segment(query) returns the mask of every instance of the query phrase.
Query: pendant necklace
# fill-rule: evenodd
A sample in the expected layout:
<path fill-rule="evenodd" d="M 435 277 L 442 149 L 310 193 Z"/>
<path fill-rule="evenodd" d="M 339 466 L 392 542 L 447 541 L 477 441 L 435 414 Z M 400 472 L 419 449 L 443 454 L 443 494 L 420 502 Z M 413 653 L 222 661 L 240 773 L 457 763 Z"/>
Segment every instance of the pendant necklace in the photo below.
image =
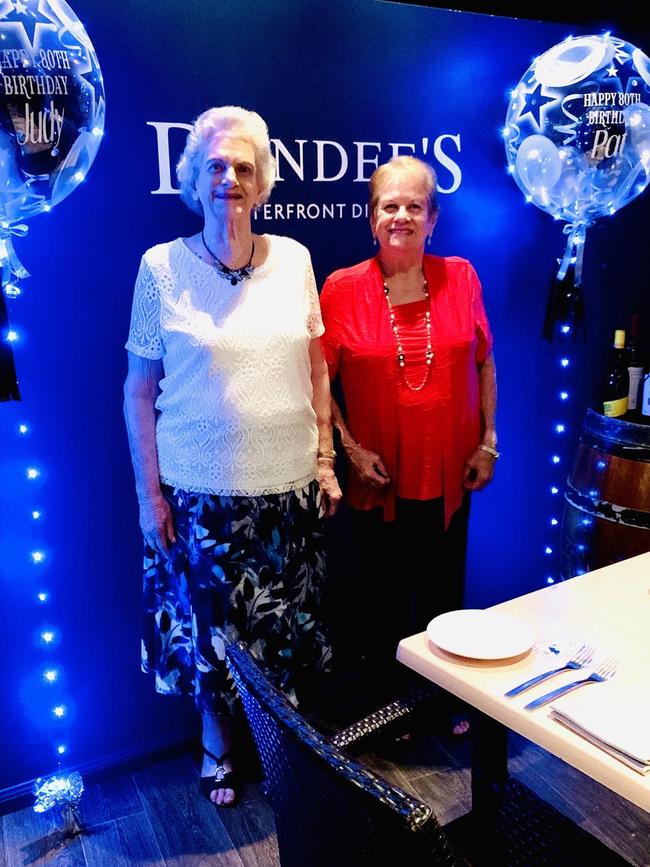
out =
<path fill-rule="evenodd" d="M 426 370 L 421 383 L 414 386 L 408 379 L 405 368 L 406 362 L 406 358 L 396 322 L 395 310 L 390 300 L 390 291 L 385 281 L 383 284 L 384 293 L 388 307 L 391 326 L 396 341 L 397 349 L 397 362 L 401 370 L 404 381 L 407 387 L 413 392 L 419 392 L 424 386 L 428 378 L 429 372 L 434 356 L 431 341 L 431 327 L 430 310 L 428 306 L 425 315 L 425 324 L 427 343 L 425 354 Z M 429 294 L 428 285 L 425 279 L 422 291 L 429 302 Z"/>
<path fill-rule="evenodd" d="M 218 265 L 217 270 L 225 277 L 230 280 L 231 285 L 235 286 L 240 282 L 250 277 L 253 270 L 252 261 L 255 250 L 255 244 L 253 240 L 250 257 L 248 263 L 242 267 L 233 269 L 229 267 L 218 258 L 212 251 L 207 244 L 204 236 L 204 232 L 202 229 L 201 234 L 202 241 L 205 248 L 212 258 Z"/>

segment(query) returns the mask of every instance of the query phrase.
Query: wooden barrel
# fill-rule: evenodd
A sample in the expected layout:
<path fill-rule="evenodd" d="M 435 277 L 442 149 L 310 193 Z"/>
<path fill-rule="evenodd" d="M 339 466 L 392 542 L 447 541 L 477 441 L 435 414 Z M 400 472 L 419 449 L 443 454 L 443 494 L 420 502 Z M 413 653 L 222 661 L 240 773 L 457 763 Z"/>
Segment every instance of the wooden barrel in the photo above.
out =
<path fill-rule="evenodd" d="M 567 481 L 562 529 L 562 578 L 568 578 L 643 553 L 650 551 L 650 426 L 636 424 L 616 418 L 609 418 L 588 409 L 583 425 L 580 441 L 572 471 Z"/>

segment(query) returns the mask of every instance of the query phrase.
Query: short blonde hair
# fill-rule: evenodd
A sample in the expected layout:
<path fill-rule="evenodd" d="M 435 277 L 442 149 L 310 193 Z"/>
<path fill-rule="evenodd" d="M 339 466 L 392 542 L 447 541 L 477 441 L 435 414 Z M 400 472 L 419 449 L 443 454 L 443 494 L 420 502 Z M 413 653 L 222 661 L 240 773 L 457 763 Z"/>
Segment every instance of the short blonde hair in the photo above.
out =
<path fill-rule="evenodd" d="M 418 174 L 424 182 L 428 201 L 429 216 L 438 213 L 440 209 L 437 194 L 437 177 L 434 169 L 427 163 L 414 157 L 402 155 L 394 158 L 378 167 L 371 176 L 369 182 L 369 207 L 371 219 L 374 214 L 380 194 L 380 188 L 390 174 L 397 171 L 406 172 L 412 172 Z"/>
<path fill-rule="evenodd" d="M 180 194 L 182 199 L 191 210 L 199 214 L 203 213 L 201 204 L 194 195 L 201 154 L 207 142 L 216 134 L 229 134 L 246 140 L 252 145 L 255 155 L 255 166 L 260 188 L 259 206 L 267 201 L 275 182 L 275 161 L 271 152 L 267 125 L 260 115 L 238 106 L 222 106 L 208 109 L 196 118 L 188 135 L 185 147 L 176 168 L 177 177 L 180 184 Z"/>

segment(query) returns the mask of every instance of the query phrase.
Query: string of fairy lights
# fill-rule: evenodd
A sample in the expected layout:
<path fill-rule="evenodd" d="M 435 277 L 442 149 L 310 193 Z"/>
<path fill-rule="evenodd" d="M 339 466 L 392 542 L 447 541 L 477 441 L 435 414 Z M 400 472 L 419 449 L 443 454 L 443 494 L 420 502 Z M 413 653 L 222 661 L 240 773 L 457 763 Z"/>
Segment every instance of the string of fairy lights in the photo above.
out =
<path fill-rule="evenodd" d="M 61 629 L 51 623 L 49 616 L 53 594 L 45 584 L 44 578 L 47 573 L 48 554 L 42 543 L 45 514 L 38 498 L 45 480 L 45 474 L 41 466 L 34 462 L 28 462 L 24 468 L 24 479 L 33 491 L 32 503 L 25 517 L 32 525 L 32 531 L 27 534 L 38 541 L 26 554 L 36 574 L 30 586 L 34 587 L 32 601 L 40 609 L 34 643 L 42 652 L 41 670 L 38 680 L 45 693 L 45 702 L 37 702 L 38 706 L 46 707 L 47 719 L 39 721 L 40 726 L 48 731 L 52 740 L 52 750 L 57 761 L 57 769 L 54 775 L 43 781 L 39 778 L 37 784 L 42 783 L 35 809 L 40 810 L 51 801 L 55 803 L 59 797 L 67 797 L 70 791 L 76 796 L 82 784 L 78 774 L 66 775 L 62 773 L 61 768 L 70 751 L 69 738 L 69 725 L 71 704 L 64 691 L 63 667 L 55 658 L 61 641 Z M 19 278 L 26 274 L 14 276 L 3 285 L 2 290 L 10 307 L 22 294 Z M 24 334 L 15 327 L 9 325 L 2 337 L 15 352 L 20 349 Z M 32 426 L 25 418 L 15 425 L 16 436 L 28 442 L 32 434 Z M 77 170 L 72 179 L 78 184 L 85 180 L 85 173 Z M 97 126 L 92 129 L 92 134 L 99 139 L 103 134 L 103 129 Z M 10 224 L 3 220 L 0 226 L 3 232 L 11 232 Z M 44 201 L 39 208 L 43 212 L 51 211 L 51 205 Z"/>
<path fill-rule="evenodd" d="M 545 584 L 551 584 L 587 573 L 589 569 L 593 517 L 585 513 L 571 533 L 562 528 L 562 514 L 568 481 L 568 445 L 575 441 L 571 436 L 570 411 L 572 396 L 571 386 L 573 379 L 573 360 L 570 355 L 569 344 L 574 338 L 574 325 L 566 321 L 559 324 L 553 332 L 559 336 L 560 352 L 556 362 L 557 377 L 556 382 L 555 409 L 551 423 L 552 444 L 548 458 L 551 472 L 549 482 L 547 500 L 550 504 L 549 511 L 546 516 L 547 526 L 543 551 L 545 559 Z M 605 469 L 606 464 L 600 459 L 595 466 L 597 473 Z M 593 487 L 587 492 L 591 498 L 598 496 L 597 487 Z M 571 264 L 576 264 L 573 258 Z"/>
<path fill-rule="evenodd" d="M 16 501 L 28 504 L 24 511 L 25 533 L 19 533 L 17 538 L 32 539 L 34 543 L 21 553 L 30 565 L 32 572 L 30 581 L 26 582 L 35 611 L 34 643 L 41 653 L 38 669 L 37 679 L 43 692 L 41 701 L 37 700 L 37 706 L 46 708 L 47 719 L 40 720 L 39 724 L 46 730 L 51 741 L 51 748 L 59 768 L 69 752 L 68 726 L 69 704 L 63 689 L 63 669 L 57 657 L 57 652 L 61 643 L 61 629 L 50 620 L 52 593 L 47 581 L 49 555 L 45 541 L 46 513 L 42 504 L 42 493 L 48 477 L 42 465 L 34 460 L 33 448 L 29 446 L 34 433 L 32 423 L 24 417 L 14 424 L 15 435 L 24 443 L 20 451 L 23 464 L 21 474 L 28 489 L 26 498 L 18 497 Z M 3 337 L 15 349 L 19 348 L 23 340 L 23 334 L 15 327 L 9 327 Z M 16 282 L 7 282 L 2 291 L 11 302 L 21 295 L 21 290 Z"/>
<path fill-rule="evenodd" d="M 561 341 L 561 349 L 556 365 L 557 375 L 556 382 L 555 409 L 551 423 L 552 445 L 548 457 L 550 469 L 547 497 L 550 507 L 546 517 L 546 539 L 544 543 L 545 571 L 545 582 L 550 585 L 561 579 L 561 570 L 559 565 L 561 556 L 561 535 L 562 508 L 567 459 L 567 444 L 569 430 L 568 415 L 568 408 L 572 395 L 570 389 L 572 361 L 568 351 L 568 344 L 572 337 L 573 326 L 567 322 L 562 322 L 557 330 Z"/>
<path fill-rule="evenodd" d="M 573 339 L 573 325 L 566 321 L 559 324 L 556 331 L 560 338 L 562 348 L 557 361 L 556 396 L 556 410 L 553 414 L 554 418 L 551 423 L 551 450 L 548 456 L 549 466 L 549 481 L 545 499 L 548 504 L 548 511 L 545 516 L 546 526 L 545 540 L 543 544 L 544 565 L 543 570 L 545 584 L 553 584 L 563 578 L 560 565 L 562 512 L 564 481 L 566 477 L 567 455 L 566 444 L 569 439 L 568 407 L 572 396 L 569 387 L 572 364 L 568 351 L 569 342 Z M 529 194 L 524 196 L 527 204 L 533 204 L 533 197 Z M 507 139 L 510 131 L 505 127 L 502 131 L 502 138 Z M 515 170 L 514 165 L 510 164 L 506 170 L 512 176 Z M 569 263 L 575 267 L 576 261 L 575 256 Z M 516 91 L 511 91 L 510 98 L 514 97 Z M 584 570 L 576 573 L 581 575 Z"/>

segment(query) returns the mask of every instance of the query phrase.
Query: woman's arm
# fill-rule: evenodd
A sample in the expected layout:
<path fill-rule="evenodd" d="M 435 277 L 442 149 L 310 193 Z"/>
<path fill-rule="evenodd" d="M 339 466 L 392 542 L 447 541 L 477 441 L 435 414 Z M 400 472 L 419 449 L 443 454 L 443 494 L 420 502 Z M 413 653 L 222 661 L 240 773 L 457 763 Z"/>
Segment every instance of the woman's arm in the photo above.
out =
<path fill-rule="evenodd" d="M 336 400 L 332 397 L 331 402 L 334 425 L 339 432 L 342 447 L 355 473 L 362 482 L 375 488 L 382 488 L 390 484 L 390 477 L 379 455 L 365 448 L 361 444 L 354 441 L 346 424 L 341 410 Z"/>
<path fill-rule="evenodd" d="M 364 484 L 379 490 L 390 484 L 391 480 L 380 456 L 364 447 L 353 439 L 347 426 L 341 410 L 335 399 L 331 396 L 331 412 L 334 424 L 340 435 L 341 444 L 355 474 Z M 347 292 L 339 293 L 334 283 L 329 277 L 325 282 L 320 298 L 320 306 L 325 327 L 325 333 L 322 339 L 329 366 L 329 374 L 334 380 L 339 367 L 341 347 L 345 330 L 344 324 L 351 299 Z"/>
<path fill-rule="evenodd" d="M 163 554 L 168 554 L 170 543 L 176 542 L 170 506 L 161 493 L 155 435 L 155 402 L 159 389 L 159 383 L 163 375 L 163 364 L 161 360 L 146 359 L 128 352 L 128 372 L 124 386 L 124 412 L 140 510 L 140 525 L 146 541 L 153 549 Z"/>
<path fill-rule="evenodd" d="M 495 451 L 497 446 L 496 421 L 495 423 L 497 394 L 496 371 L 493 353 L 491 352 L 483 363 L 478 366 L 480 405 L 482 428 L 482 444 Z M 492 479 L 494 471 L 495 456 L 484 450 L 479 448 L 466 460 L 463 484 L 466 489 L 472 491 L 483 489 Z"/>
<path fill-rule="evenodd" d="M 496 369 L 493 352 L 491 352 L 483 364 L 479 366 L 479 387 L 483 436 L 482 443 L 491 448 L 496 450 L 497 446 L 496 421 L 496 412 L 497 392 Z"/>
<path fill-rule="evenodd" d="M 313 395 L 312 404 L 317 420 L 319 442 L 318 440 L 317 477 L 323 499 L 323 506 L 326 517 L 334 516 L 342 496 L 334 471 L 334 457 L 331 406 L 328 369 L 318 337 L 310 340 L 309 352 L 311 367 L 311 378 Z"/>

